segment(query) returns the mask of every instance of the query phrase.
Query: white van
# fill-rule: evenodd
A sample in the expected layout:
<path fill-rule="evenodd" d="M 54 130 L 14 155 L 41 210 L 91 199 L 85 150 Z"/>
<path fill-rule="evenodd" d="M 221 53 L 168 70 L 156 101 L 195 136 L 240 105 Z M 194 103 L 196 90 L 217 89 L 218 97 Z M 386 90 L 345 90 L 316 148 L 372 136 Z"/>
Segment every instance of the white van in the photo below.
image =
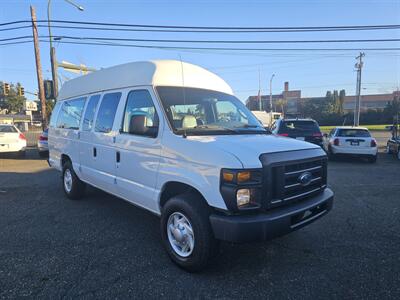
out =
<path fill-rule="evenodd" d="M 207 70 L 191 64 L 168 60 L 130 63 L 101 70 L 66 82 L 60 92 L 49 126 L 49 164 L 63 173 L 63 188 L 68 198 L 77 199 L 83 196 L 86 183 L 148 210 L 161 217 L 161 235 L 167 251 L 174 262 L 189 271 L 200 270 L 218 250 L 218 240 L 237 242 L 265 240 L 280 236 L 307 225 L 328 212 L 332 207 L 333 193 L 327 186 L 327 159 L 324 151 L 318 146 L 297 140 L 269 135 L 245 105 L 234 96 L 230 87 L 220 78 Z"/>

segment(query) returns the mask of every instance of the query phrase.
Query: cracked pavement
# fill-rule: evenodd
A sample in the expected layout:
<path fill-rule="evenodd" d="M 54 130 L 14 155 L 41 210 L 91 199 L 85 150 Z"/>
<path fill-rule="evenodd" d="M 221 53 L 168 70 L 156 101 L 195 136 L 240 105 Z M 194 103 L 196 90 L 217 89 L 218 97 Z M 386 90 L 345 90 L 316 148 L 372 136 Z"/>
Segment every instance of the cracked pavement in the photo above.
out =
<path fill-rule="evenodd" d="M 377 164 L 347 159 L 329 163 L 328 181 L 335 194 L 334 208 L 328 215 L 307 227 L 281 238 L 264 243 L 238 245 L 227 243 L 222 243 L 220 255 L 208 269 L 199 274 L 189 274 L 176 267 L 169 259 L 163 249 L 160 238 L 158 217 L 94 188 L 89 188 L 85 199 L 78 201 L 67 200 L 62 191 L 60 174 L 53 170 L 32 151 L 26 160 L 0 157 L 0 298 L 6 299 L 23 297 L 40 298 L 126 298 L 130 297 L 203 298 L 215 297 L 222 298 L 327 298 L 400 299 L 400 162 L 385 154 L 380 154 Z"/>

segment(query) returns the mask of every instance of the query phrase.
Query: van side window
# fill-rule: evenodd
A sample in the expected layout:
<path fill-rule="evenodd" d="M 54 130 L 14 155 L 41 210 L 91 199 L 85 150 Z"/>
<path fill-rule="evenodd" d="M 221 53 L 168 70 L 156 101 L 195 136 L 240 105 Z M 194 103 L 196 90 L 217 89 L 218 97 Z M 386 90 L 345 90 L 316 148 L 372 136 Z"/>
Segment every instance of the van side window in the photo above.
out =
<path fill-rule="evenodd" d="M 83 124 L 83 128 L 81 128 L 85 131 L 89 131 L 92 129 L 93 125 L 94 116 L 97 108 L 98 103 L 100 99 L 100 95 L 94 95 L 92 96 L 91 96 L 87 105 L 86 110 L 84 115 Z"/>
<path fill-rule="evenodd" d="M 97 132 L 109 133 L 112 129 L 113 124 L 116 112 L 121 96 L 120 91 L 115 93 L 109 93 L 104 95 L 100 105 L 96 120 L 95 129 L 96 133 Z"/>
<path fill-rule="evenodd" d="M 61 108 L 57 122 L 57 127 L 59 128 L 72 129 L 79 129 L 80 123 L 85 102 L 86 98 L 82 97 L 84 98 L 80 98 L 72 100 L 64 101 L 64 102 Z"/>
<path fill-rule="evenodd" d="M 137 135 L 147 136 L 152 137 L 156 137 L 158 132 L 159 122 L 159 118 L 156 111 L 153 101 L 150 94 L 147 90 L 134 90 L 129 93 L 127 99 L 122 126 L 122 132 Z"/>

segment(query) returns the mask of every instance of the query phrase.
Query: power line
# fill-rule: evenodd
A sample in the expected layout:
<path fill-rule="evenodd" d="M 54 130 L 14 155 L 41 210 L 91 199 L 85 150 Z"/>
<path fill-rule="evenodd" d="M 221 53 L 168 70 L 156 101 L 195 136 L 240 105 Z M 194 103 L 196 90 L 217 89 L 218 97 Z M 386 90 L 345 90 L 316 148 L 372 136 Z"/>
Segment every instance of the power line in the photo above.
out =
<path fill-rule="evenodd" d="M 309 43 L 354 43 L 377 42 L 399 42 L 400 38 L 388 39 L 347 39 L 325 40 L 193 40 L 161 39 L 147 39 L 125 38 L 99 37 L 89 37 L 67 36 L 54 36 L 54 39 L 60 38 L 61 39 L 84 40 L 114 41 L 133 42 L 146 42 L 169 43 L 191 43 L 230 44 L 276 44 Z M 48 36 L 42 36 L 42 37 L 48 38 Z"/>
<path fill-rule="evenodd" d="M 114 23 L 81 21 L 61 20 L 52 20 L 52 23 L 85 25 L 98 26 L 128 27 L 141 28 L 175 29 L 196 30 L 206 30 L 213 31 L 222 30 L 222 32 L 241 31 L 249 31 L 253 32 L 262 31 L 271 32 L 275 31 L 279 32 L 310 31 L 335 31 L 358 30 L 363 30 L 400 29 L 400 24 L 372 25 L 355 25 L 333 26 L 311 26 L 289 27 L 249 27 L 227 26 L 188 26 L 166 25 L 141 24 Z M 17 24 L 30 23 L 30 20 L 19 20 L 5 23 L 0 23 L 0 26 L 7 26 Z M 37 23 L 47 23 L 47 20 L 38 20 Z M 84 28 L 76 28 L 80 30 Z M 91 29 L 88 27 L 84 29 Z"/>
<path fill-rule="evenodd" d="M 194 43 L 227 44 L 288 44 L 311 43 L 356 43 L 375 42 L 373 43 L 382 42 L 399 42 L 400 38 L 389 39 L 346 39 L 324 40 L 205 40 L 163 39 L 148 39 L 126 38 L 100 37 L 88 37 L 70 36 L 64 35 L 62 36 L 53 36 L 54 40 L 64 39 L 77 40 L 102 41 L 137 42 L 146 42 L 169 43 Z M 19 36 L 10 38 L 0 39 L 0 42 L 7 41 L 25 39 L 32 37 L 30 36 Z M 40 36 L 40 38 L 49 38 L 49 36 Z"/>
<path fill-rule="evenodd" d="M 118 43 L 96 42 L 85 42 L 63 41 L 61 40 L 57 43 L 64 44 L 91 45 L 100 46 L 126 47 L 141 48 L 163 49 L 182 50 L 190 50 L 213 51 L 248 51 L 252 52 L 257 51 L 287 51 L 291 52 L 300 51 L 305 51 L 303 52 L 312 51 L 314 52 L 319 51 L 361 51 L 396 51 L 400 50 L 400 47 L 387 47 L 383 48 L 379 47 L 373 48 L 240 48 L 218 47 L 195 47 L 173 46 L 151 45 L 125 44 Z M 33 41 L 29 41 L 17 42 L 4 43 L 0 43 L 0 46 L 27 43 Z M 40 42 L 49 42 L 49 40 L 45 40 L 41 39 Z"/>

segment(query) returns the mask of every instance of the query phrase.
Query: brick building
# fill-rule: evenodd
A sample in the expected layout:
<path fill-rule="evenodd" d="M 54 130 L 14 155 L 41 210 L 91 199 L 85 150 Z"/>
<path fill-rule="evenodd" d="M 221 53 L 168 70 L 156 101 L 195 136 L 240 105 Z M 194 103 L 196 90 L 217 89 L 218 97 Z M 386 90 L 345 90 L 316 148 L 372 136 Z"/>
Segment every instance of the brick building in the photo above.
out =
<path fill-rule="evenodd" d="M 297 99 L 301 98 L 301 91 L 299 90 L 289 90 L 289 82 L 285 82 L 284 86 L 284 90 L 279 94 L 273 94 L 272 97 L 273 110 L 275 111 L 276 103 L 280 100 L 286 100 L 289 104 L 289 100 Z M 259 110 L 260 104 L 259 97 L 257 96 L 249 96 L 247 100 L 246 101 L 246 106 L 251 110 Z M 262 108 L 261 110 L 265 111 L 269 111 L 270 103 L 270 95 L 261 95 L 261 100 Z"/>
<path fill-rule="evenodd" d="M 281 94 L 272 95 L 273 107 L 275 111 L 276 103 L 280 100 L 286 100 L 287 104 L 285 113 L 291 115 L 296 115 L 298 112 L 298 103 L 300 100 L 305 101 L 313 101 L 324 100 L 326 96 L 318 97 L 309 97 L 301 98 L 301 90 L 289 90 L 289 83 L 285 81 L 284 89 Z M 369 109 L 384 109 L 388 102 L 392 101 L 396 95 L 400 98 L 400 91 L 396 91 L 392 93 L 380 94 L 361 95 L 361 110 L 365 111 Z M 345 96 L 344 105 L 344 111 L 347 112 L 355 110 L 356 96 Z M 258 96 L 249 96 L 246 102 L 246 106 L 251 110 L 259 110 L 259 100 Z M 262 106 L 262 110 L 269 111 L 269 102 L 270 100 L 269 95 L 262 95 L 261 98 Z"/>

